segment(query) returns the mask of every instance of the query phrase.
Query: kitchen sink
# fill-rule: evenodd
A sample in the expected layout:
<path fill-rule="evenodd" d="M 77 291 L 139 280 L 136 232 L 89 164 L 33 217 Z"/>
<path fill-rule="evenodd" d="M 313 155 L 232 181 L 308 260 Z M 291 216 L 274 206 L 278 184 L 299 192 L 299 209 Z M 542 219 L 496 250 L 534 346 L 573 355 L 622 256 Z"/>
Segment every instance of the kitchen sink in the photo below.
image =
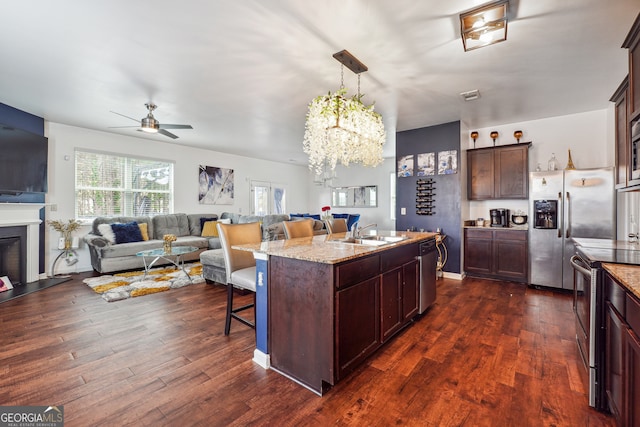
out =
<path fill-rule="evenodd" d="M 353 237 L 348 237 L 340 239 L 331 239 L 327 241 L 329 242 L 340 243 L 355 244 L 371 246 L 380 246 L 399 242 L 408 239 L 408 237 L 402 236 L 389 236 L 369 235 L 355 238 Z"/>

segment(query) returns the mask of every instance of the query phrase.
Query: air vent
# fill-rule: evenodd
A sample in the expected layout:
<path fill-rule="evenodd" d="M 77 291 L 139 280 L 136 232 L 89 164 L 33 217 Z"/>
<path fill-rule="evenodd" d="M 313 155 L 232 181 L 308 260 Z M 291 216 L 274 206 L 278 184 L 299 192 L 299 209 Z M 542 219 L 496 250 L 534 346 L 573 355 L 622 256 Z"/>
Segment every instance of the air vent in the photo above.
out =
<path fill-rule="evenodd" d="M 480 96 L 479 90 L 475 89 L 477 90 L 473 90 L 465 92 L 460 93 L 460 94 L 464 99 L 466 101 L 470 101 L 478 99 Z"/>

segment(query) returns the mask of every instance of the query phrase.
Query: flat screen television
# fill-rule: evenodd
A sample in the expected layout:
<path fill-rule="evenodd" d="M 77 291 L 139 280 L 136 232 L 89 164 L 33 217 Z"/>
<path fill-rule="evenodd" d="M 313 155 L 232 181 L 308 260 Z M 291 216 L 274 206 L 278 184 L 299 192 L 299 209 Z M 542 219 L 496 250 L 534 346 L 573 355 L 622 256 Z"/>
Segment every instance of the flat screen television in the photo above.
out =
<path fill-rule="evenodd" d="M 48 141 L 46 137 L 35 134 L 9 126 L 0 124 L 0 194 L 41 193 L 47 193 L 47 173 Z"/>

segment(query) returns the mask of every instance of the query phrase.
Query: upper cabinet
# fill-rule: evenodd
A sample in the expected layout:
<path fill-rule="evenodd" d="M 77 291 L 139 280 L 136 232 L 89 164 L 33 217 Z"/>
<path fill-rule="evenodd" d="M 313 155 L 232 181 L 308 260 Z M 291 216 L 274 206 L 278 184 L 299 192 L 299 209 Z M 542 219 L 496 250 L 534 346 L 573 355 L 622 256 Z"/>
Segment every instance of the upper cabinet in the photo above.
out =
<path fill-rule="evenodd" d="M 639 14 L 621 47 L 629 49 L 629 75 L 620 85 L 610 100 L 615 103 L 616 123 L 616 188 L 623 190 L 628 189 L 637 190 L 640 185 L 640 158 L 639 154 L 640 146 L 640 14 Z"/>
<path fill-rule="evenodd" d="M 514 199 L 528 199 L 528 152 L 531 142 L 467 150 L 467 163 L 468 167 L 467 180 L 467 196 L 469 200 Z"/>

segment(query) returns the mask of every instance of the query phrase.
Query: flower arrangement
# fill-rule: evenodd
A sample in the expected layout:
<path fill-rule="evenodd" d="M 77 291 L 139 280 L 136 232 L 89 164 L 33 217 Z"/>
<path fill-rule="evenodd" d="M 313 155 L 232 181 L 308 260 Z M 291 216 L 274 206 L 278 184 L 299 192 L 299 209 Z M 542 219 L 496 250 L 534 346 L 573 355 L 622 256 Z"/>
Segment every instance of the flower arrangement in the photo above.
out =
<path fill-rule="evenodd" d="M 330 206 L 325 206 L 321 208 L 323 214 L 323 218 L 325 219 L 329 219 L 331 215 L 330 212 Z"/>
<path fill-rule="evenodd" d="M 60 232 L 64 238 L 65 244 L 65 249 L 69 249 L 71 246 L 71 234 L 76 230 L 80 228 L 82 224 L 81 222 L 75 219 L 69 219 L 68 221 L 56 220 L 48 220 L 47 224 L 56 231 Z"/>
<path fill-rule="evenodd" d="M 166 253 L 170 253 L 171 251 L 172 246 L 172 242 L 176 241 L 177 239 L 176 235 L 174 234 L 165 234 L 164 236 L 163 234 L 163 239 L 164 243 L 163 248 Z"/>

